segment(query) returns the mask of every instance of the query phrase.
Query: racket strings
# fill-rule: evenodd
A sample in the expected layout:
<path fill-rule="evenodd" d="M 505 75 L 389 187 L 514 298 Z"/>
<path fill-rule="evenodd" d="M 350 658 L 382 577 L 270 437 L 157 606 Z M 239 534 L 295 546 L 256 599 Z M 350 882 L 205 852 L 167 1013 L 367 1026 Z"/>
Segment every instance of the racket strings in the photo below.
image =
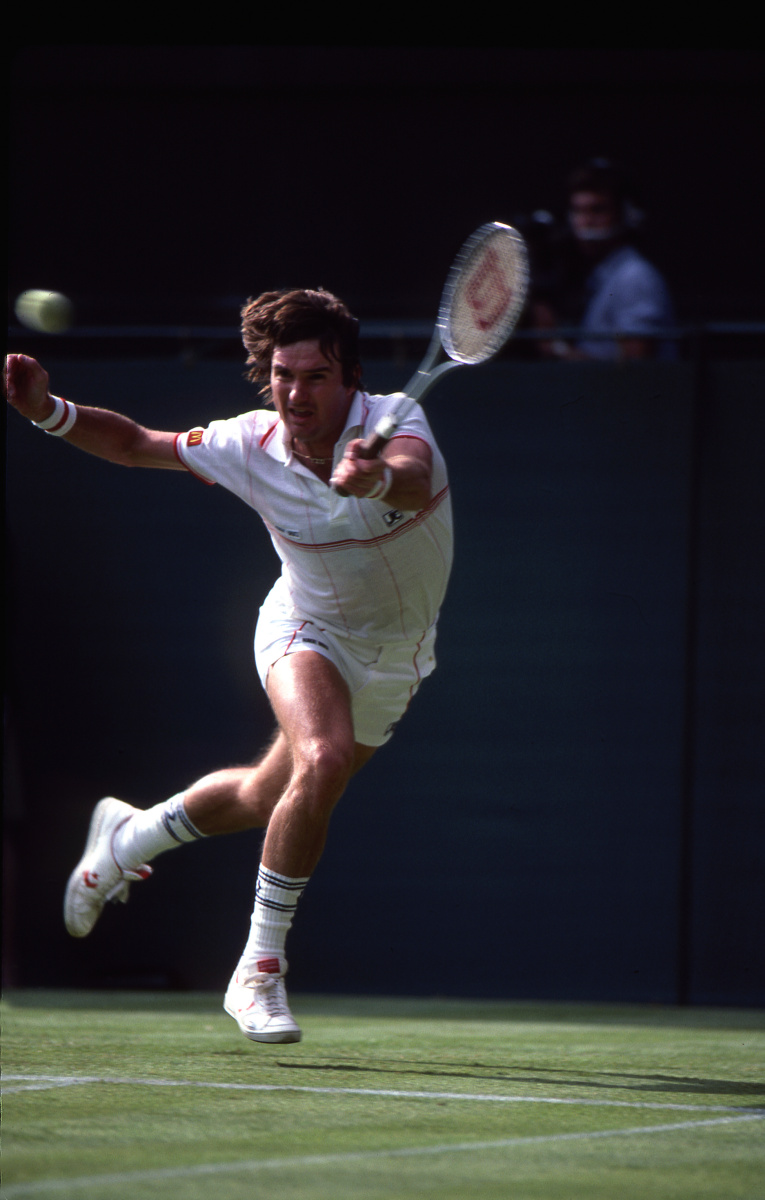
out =
<path fill-rule="evenodd" d="M 490 357 L 502 346 L 524 303 L 527 289 L 528 271 L 525 247 L 513 230 L 503 229 L 483 238 L 455 271 L 449 302 L 442 316 L 444 344 L 450 356 L 462 362 L 475 363 Z"/>

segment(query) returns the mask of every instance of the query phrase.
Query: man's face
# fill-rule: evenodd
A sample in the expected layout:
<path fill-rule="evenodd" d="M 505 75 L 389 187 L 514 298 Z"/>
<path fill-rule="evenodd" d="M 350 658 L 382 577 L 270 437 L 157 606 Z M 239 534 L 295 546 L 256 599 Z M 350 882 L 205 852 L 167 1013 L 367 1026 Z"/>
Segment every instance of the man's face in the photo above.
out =
<path fill-rule="evenodd" d="M 355 390 L 354 386 L 349 387 L 343 384 L 341 363 L 335 359 L 327 359 L 321 351 L 318 340 L 305 340 L 274 349 L 271 364 L 271 392 L 277 410 L 291 436 L 318 455 L 331 455 L 335 443 L 343 431 Z"/>
<path fill-rule="evenodd" d="M 613 199 L 609 194 L 589 191 L 575 192 L 571 197 L 569 207 L 569 219 L 574 236 L 581 242 L 600 242 L 616 236 L 619 230 L 619 216 Z"/>

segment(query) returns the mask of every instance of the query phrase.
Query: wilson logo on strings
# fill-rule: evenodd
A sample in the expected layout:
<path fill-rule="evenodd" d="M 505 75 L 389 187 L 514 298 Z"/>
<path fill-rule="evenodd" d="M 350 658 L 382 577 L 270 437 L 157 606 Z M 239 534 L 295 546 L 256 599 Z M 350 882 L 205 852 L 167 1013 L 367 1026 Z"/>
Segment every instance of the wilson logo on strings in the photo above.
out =
<path fill-rule="evenodd" d="M 466 298 L 473 312 L 476 326 L 483 331 L 490 329 L 503 315 L 510 303 L 513 293 L 506 280 L 497 254 L 493 247 L 488 247 L 466 288 Z"/>

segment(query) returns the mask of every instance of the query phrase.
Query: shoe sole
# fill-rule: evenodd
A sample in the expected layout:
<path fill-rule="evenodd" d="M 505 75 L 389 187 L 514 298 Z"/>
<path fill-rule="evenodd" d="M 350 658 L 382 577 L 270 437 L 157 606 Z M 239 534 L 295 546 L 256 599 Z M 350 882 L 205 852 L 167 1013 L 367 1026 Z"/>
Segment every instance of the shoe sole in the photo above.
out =
<path fill-rule="evenodd" d="M 64 904 L 64 921 L 68 932 L 75 937 L 85 937 L 91 932 L 96 922 L 87 930 L 82 933 L 73 927 L 72 899 L 84 869 L 83 864 L 93 849 L 100 835 L 107 809 L 114 801 L 114 797 L 106 797 L 96 805 L 91 818 L 85 849 L 77 865 L 69 878 L 66 890 Z"/>

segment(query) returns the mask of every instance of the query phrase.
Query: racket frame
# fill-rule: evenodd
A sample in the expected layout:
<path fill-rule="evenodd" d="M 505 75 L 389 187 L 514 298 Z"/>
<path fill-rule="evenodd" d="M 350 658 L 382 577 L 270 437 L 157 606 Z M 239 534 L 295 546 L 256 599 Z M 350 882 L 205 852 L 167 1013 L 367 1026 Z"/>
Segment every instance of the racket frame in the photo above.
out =
<path fill-rule="evenodd" d="M 395 409 L 380 420 L 359 451 L 359 456 L 365 459 L 378 457 L 412 409 L 446 373 L 456 368 L 485 362 L 497 354 L 512 333 L 525 303 L 528 280 L 528 256 L 524 241 L 516 230 L 499 222 L 490 222 L 478 228 L 464 244 L 453 262 L 443 289 L 438 316 L 429 347 L 419 368 L 408 382 Z M 492 237 L 501 231 L 509 233 L 515 242 L 518 258 L 520 286 L 516 287 L 513 301 L 503 321 L 499 335 L 490 342 L 486 351 L 478 355 L 460 356 L 453 343 L 451 332 L 451 313 L 455 295 L 476 252 Z M 445 361 L 437 362 L 443 354 Z"/>

